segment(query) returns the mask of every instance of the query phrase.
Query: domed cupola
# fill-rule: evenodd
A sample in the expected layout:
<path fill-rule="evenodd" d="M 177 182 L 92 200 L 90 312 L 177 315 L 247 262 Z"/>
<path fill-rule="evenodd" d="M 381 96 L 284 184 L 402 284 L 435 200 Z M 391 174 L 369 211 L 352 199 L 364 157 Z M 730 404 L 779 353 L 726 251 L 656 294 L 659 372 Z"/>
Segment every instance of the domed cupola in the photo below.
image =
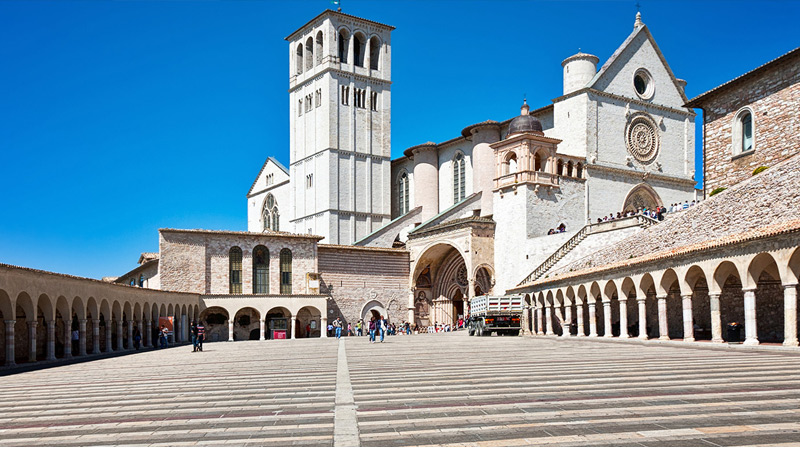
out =
<path fill-rule="evenodd" d="M 530 112 L 530 108 L 525 101 L 521 108 L 521 115 L 515 118 L 510 122 L 506 138 L 508 138 L 514 135 L 524 133 L 530 133 L 539 135 L 543 135 L 542 123 L 535 117 L 529 114 Z"/>

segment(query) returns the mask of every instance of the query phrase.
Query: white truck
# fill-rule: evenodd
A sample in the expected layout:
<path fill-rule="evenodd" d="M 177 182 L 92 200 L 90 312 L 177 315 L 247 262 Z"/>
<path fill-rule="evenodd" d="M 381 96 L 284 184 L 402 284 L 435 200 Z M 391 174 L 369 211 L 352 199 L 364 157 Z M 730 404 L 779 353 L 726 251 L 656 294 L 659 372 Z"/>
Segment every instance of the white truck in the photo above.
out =
<path fill-rule="evenodd" d="M 515 336 L 519 335 L 521 328 L 521 318 L 525 308 L 525 303 L 521 295 L 498 296 L 481 295 L 470 300 L 470 314 L 468 322 L 468 332 L 470 336 L 490 336 L 493 331 L 500 335 L 508 335 Z"/>

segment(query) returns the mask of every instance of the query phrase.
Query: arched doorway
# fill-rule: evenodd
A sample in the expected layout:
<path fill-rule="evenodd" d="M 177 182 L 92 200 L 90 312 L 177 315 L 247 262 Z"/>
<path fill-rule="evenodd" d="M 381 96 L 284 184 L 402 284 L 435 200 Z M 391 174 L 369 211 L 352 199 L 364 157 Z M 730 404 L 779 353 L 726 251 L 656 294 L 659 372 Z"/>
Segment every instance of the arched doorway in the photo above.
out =
<path fill-rule="evenodd" d="M 259 340 L 261 327 L 260 324 L 260 313 L 252 307 L 246 307 L 237 311 L 234 318 L 234 341 L 253 340 Z"/>
<path fill-rule="evenodd" d="M 226 309 L 219 307 L 209 307 L 200 314 L 199 320 L 202 322 L 205 329 L 205 336 L 204 341 L 208 342 L 227 341 L 229 336 L 228 329 L 228 322 L 229 316 Z"/>
<path fill-rule="evenodd" d="M 389 320 L 389 316 L 384 306 L 380 302 L 373 300 L 369 302 L 362 308 L 361 317 L 365 322 L 369 322 L 373 317 L 378 319 L 382 316 Z"/>
<path fill-rule="evenodd" d="M 296 334 L 298 338 L 317 338 L 321 337 L 321 317 L 322 313 L 316 307 L 307 306 L 300 309 L 297 314 Z"/>
<path fill-rule="evenodd" d="M 464 298 L 461 290 L 456 290 L 452 298 L 451 297 L 452 305 L 452 315 L 451 324 L 457 324 L 458 320 L 465 318 L 465 313 Z"/>
<path fill-rule="evenodd" d="M 269 310 L 265 317 L 266 339 L 290 339 L 292 335 L 291 322 L 291 313 L 288 309 L 281 307 L 277 307 Z"/>
<path fill-rule="evenodd" d="M 663 206 L 662 201 L 655 190 L 649 185 L 645 183 L 642 183 L 632 188 L 628 194 L 623 205 L 623 212 L 634 211 L 645 208 L 651 209 L 657 206 Z"/>
<path fill-rule="evenodd" d="M 417 260 L 413 277 L 415 306 L 414 313 L 415 323 L 423 327 L 434 324 L 454 324 L 458 322 L 459 315 L 466 316 L 466 306 L 471 294 L 469 290 L 469 271 L 464 257 L 453 245 L 446 243 L 440 243 L 427 248 Z"/>

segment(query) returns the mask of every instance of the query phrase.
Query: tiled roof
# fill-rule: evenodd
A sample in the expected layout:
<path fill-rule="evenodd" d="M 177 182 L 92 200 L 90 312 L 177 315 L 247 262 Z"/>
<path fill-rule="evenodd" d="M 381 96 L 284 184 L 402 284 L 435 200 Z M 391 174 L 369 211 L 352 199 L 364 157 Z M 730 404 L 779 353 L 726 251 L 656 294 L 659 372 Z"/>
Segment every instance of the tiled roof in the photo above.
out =
<path fill-rule="evenodd" d="M 288 232 L 274 231 L 260 232 L 238 231 L 211 230 L 199 229 L 187 229 L 161 228 L 159 232 L 189 233 L 206 234 L 216 234 L 227 235 L 248 236 L 261 237 L 265 236 L 289 238 L 303 238 L 307 239 L 320 240 L 324 239 L 324 236 L 315 235 L 297 234 Z"/>
<path fill-rule="evenodd" d="M 375 247 L 363 246 L 345 245 L 323 244 L 319 244 L 317 249 L 327 250 L 325 249 L 350 250 L 368 251 L 381 252 L 393 253 L 406 254 L 410 252 L 407 249 L 403 248 L 395 248 Z"/>
<path fill-rule="evenodd" d="M 303 29 L 310 24 L 314 23 L 321 17 L 327 14 L 339 15 L 345 17 L 355 19 L 376 25 L 393 30 L 396 28 L 393 26 L 370 20 L 366 19 L 356 16 L 329 9 L 327 9 L 321 13 L 317 16 L 307 22 L 297 29 L 291 34 L 284 39 L 289 41 L 296 33 Z"/>
<path fill-rule="evenodd" d="M 538 285 L 661 260 L 738 243 L 800 231 L 800 216 L 797 211 L 800 206 L 800 153 L 688 209 L 675 214 L 658 224 L 556 270 L 547 277 L 522 286 Z"/>
<path fill-rule="evenodd" d="M 754 69 L 697 96 L 688 101 L 684 106 L 689 107 L 702 107 L 702 102 L 714 95 L 722 89 L 738 83 L 746 81 L 790 59 L 800 56 L 800 46 Z"/>
<path fill-rule="evenodd" d="M 129 285 L 114 283 L 109 283 L 109 282 L 92 278 L 83 277 L 41 270 L 25 267 L 0 263 L 0 269 L 4 268 L 11 270 L 17 270 L 43 274 L 65 278 L 89 281 L 100 284 L 116 287 L 131 287 Z M 201 296 L 196 293 L 153 289 L 144 289 L 136 287 L 133 287 L 138 290 L 156 293 L 162 293 L 186 295 L 197 297 Z"/>

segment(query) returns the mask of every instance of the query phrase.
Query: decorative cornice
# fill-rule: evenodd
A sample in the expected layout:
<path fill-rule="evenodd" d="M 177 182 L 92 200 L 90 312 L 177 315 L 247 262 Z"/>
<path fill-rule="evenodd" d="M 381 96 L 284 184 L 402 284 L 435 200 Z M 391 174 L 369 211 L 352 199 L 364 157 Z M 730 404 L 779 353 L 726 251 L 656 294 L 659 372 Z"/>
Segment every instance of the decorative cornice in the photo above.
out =
<path fill-rule="evenodd" d="M 484 228 L 493 228 L 497 225 L 494 220 L 487 218 L 474 216 L 455 220 L 436 225 L 413 233 L 408 233 L 409 240 L 414 239 L 418 239 L 433 235 L 438 233 L 465 228 L 479 227 Z"/>
<path fill-rule="evenodd" d="M 391 85 L 392 81 L 380 78 L 378 78 L 366 75 L 360 75 L 356 73 L 328 66 L 323 68 L 315 73 L 304 79 L 299 83 L 295 81 L 295 85 L 291 85 L 287 92 L 291 93 L 295 91 L 299 88 L 301 89 L 311 85 L 316 79 L 329 72 L 336 73 L 340 76 L 351 78 L 369 83 L 376 83 L 386 85 Z M 296 77 L 297 75 L 292 76 Z"/>
<path fill-rule="evenodd" d="M 556 98 L 551 100 L 554 104 L 572 97 L 586 93 L 601 97 L 606 97 L 612 99 L 642 106 L 643 108 L 647 108 L 659 110 L 681 115 L 695 117 L 696 113 L 691 109 L 683 110 L 653 103 L 638 99 L 623 96 L 606 92 L 600 91 L 596 89 L 588 87 L 583 88 Z"/>
<path fill-rule="evenodd" d="M 653 181 L 672 182 L 680 184 L 695 186 L 696 182 L 694 179 L 683 178 L 671 175 L 661 174 L 654 174 L 651 172 L 635 170 L 610 165 L 586 163 L 585 169 L 592 170 L 598 170 L 617 174 L 621 174 L 640 178 L 644 181 Z"/>
<path fill-rule="evenodd" d="M 319 240 L 324 239 L 324 236 L 315 235 L 297 234 L 288 232 L 274 231 L 260 232 L 238 231 L 209 230 L 199 229 L 184 229 L 160 228 L 158 233 L 182 233 L 204 235 L 229 235 L 236 236 L 259 237 L 286 238 L 303 238 L 313 240 Z"/>
<path fill-rule="evenodd" d="M 292 41 L 295 36 L 304 32 L 308 29 L 310 25 L 320 23 L 322 18 L 329 15 L 334 16 L 339 16 L 342 18 L 359 21 L 390 31 L 395 30 L 395 27 L 390 25 L 381 23 L 356 16 L 329 9 L 327 9 L 310 20 L 285 38 L 286 41 Z"/>

